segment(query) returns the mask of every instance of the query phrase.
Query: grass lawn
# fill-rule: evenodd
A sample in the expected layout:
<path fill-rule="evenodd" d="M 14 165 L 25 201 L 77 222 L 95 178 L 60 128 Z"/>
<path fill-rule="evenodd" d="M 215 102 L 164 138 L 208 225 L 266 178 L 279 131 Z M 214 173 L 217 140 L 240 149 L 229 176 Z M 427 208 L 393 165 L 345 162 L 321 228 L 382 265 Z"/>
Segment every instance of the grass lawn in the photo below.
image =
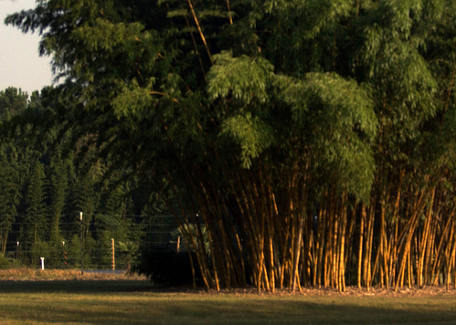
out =
<path fill-rule="evenodd" d="M 58 281 L 0 281 L 0 324 L 153 324 L 456 324 L 456 295 L 448 294 L 415 297 L 405 296 L 393 297 L 389 296 L 323 295 L 266 295 L 225 293 L 221 294 L 207 293 L 158 292 L 152 289 L 149 282 L 138 280 L 63 280 Z"/>

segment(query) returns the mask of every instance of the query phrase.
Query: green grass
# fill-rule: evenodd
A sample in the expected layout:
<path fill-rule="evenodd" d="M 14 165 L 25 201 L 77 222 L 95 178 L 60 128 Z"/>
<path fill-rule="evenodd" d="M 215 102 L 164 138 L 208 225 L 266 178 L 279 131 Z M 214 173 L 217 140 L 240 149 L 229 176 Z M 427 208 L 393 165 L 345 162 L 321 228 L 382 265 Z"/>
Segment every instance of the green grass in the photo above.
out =
<path fill-rule="evenodd" d="M 165 292 L 155 292 L 147 281 L 125 281 L 0 281 L 0 324 L 173 324 L 456 324 L 456 296 L 444 295 L 428 297 L 344 296 L 333 295 L 319 296 L 288 295 L 222 294 Z"/>

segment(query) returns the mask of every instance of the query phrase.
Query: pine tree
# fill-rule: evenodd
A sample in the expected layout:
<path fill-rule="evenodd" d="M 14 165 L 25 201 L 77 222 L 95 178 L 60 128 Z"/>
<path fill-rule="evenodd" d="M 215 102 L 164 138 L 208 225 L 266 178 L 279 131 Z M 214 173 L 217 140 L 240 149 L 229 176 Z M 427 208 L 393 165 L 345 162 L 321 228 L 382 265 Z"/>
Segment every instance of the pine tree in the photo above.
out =
<path fill-rule="evenodd" d="M 49 186 L 50 191 L 49 196 L 50 201 L 49 205 L 50 211 L 49 210 L 51 228 L 50 229 L 50 240 L 56 242 L 60 243 L 61 239 L 60 230 L 60 222 L 61 222 L 64 209 L 67 187 L 67 178 L 66 167 L 67 163 L 57 152 L 53 158 L 52 156 L 50 166 L 51 170 Z"/>
<path fill-rule="evenodd" d="M 25 200 L 24 232 L 24 246 L 30 248 L 33 243 L 45 240 L 46 232 L 49 230 L 46 221 L 45 196 L 45 177 L 42 162 L 36 161 L 33 165 L 29 175 L 29 180 L 28 182 L 24 200 Z"/>
<path fill-rule="evenodd" d="M 3 256 L 5 254 L 8 240 L 8 235 L 12 228 L 12 224 L 15 222 L 17 214 L 17 209 L 20 199 L 20 190 L 17 172 L 15 168 L 3 160 L 0 160 L 0 189 L 1 187 L 0 196 L 0 252 Z"/>

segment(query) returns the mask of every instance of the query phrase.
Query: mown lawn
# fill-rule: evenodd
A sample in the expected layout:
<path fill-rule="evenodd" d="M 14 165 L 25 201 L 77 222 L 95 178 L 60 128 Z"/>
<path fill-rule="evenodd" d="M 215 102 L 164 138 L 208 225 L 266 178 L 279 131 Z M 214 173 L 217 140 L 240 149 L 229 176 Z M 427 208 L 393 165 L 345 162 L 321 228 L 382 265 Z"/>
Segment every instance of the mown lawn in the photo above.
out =
<path fill-rule="evenodd" d="M 266 295 L 226 293 L 222 294 L 206 293 L 158 292 L 152 289 L 147 281 L 118 281 L 0 281 L 0 324 L 195 324 L 427 324 L 456 324 L 456 296 L 446 294 L 429 297 L 412 297 L 316 295 Z"/>

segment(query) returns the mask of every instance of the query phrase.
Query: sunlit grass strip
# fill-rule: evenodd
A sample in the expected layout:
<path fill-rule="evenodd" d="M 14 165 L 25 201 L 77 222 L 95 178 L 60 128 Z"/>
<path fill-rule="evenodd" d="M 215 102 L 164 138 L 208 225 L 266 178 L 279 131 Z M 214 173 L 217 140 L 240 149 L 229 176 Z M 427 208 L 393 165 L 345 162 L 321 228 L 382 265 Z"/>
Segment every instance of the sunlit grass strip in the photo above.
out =
<path fill-rule="evenodd" d="M 83 272 L 79 269 L 47 269 L 43 270 L 30 268 L 15 268 L 13 269 L 0 270 L 0 281 L 29 281 L 52 280 L 146 280 L 146 277 L 126 272 L 122 273 L 111 273 Z"/>

